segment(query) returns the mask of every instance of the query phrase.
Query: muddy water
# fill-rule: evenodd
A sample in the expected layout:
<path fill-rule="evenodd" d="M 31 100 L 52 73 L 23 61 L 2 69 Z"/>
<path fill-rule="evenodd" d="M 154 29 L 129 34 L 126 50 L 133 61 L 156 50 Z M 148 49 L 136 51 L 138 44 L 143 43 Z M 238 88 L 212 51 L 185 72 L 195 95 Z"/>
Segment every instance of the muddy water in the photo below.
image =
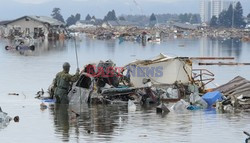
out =
<path fill-rule="evenodd" d="M 0 105 L 4 111 L 9 113 L 12 117 L 16 115 L 20 115 L 20 123 L 15 123 L 11 122 L 8 126 L 0 130 L 0 142 L 12 143 L 21 142 L 25 143 L 62 142 L 169 142 L 173 143 L 180 142 L 198 143 L 225 142 L 231 143 L 244 142 L 245 136 L 242 132 L 243 130 L 250 131 L 250 126 L 249 122 L 250 116 L 248 112 L 222 114 L 212 110 L 178 113 L 171 113 L 165 116 L 155 115 L 155 108 L 150 106 L 146 107 L 137 106 L 137 112 L 128 112 L 127 106 L 122 105 L 96 106 L 89 106 L 73 107 L 48 105 L 49 108 L 45 110 L 40 110 L 40 105 L 41 101 L 34 99 L 36 92 L 42 88 L 46 89 L 53 79 L 56 73 L 61 70 L 61 66 L 63 62 L 67 61 L 71 63 L 71 73 L 75 73 L 76 65 L 74 43 L 73 41 L 55 42 L 47 42 L 38 44 L 35 52 L 27 52 L 22 55 L 14 51 L 5 51 L 4 46 L 11 43 L 6 40 L 1 40 L 0 43 Z M 118 66 L 122 66 L 136 59 L 152 58 L 160 53 L 164 53 L 173 56 L 234 56 L 237 62 L 250 62 L 250 43 L 242 43 L 238 40 L 227 40 L 191 39 L 168 40 L 159 44 L 148 43 L 146 46 L 131 42 L 126 42 L 119 44 L 119 41 L 101 41 L 83 38 L 77 41 L 77 46 L 80 66 L 83 67 L 86 63 L 110 59 L 114 61 Z M 200 67 L 194 63 L 194 68 L 206 68 L 216 75 L 214 84 L 223 84 L 238 75 L 250 79 L 249 71 L 250 67 L 246 66 L 216 66 Z M 80 117 L 78 119 L 71 111 L 71 109 L 81 109 Z M 7 93 L 19 93 L 19 96 L 11 96 Z M 210 83 L 209 87 L 215 86 Z"/>

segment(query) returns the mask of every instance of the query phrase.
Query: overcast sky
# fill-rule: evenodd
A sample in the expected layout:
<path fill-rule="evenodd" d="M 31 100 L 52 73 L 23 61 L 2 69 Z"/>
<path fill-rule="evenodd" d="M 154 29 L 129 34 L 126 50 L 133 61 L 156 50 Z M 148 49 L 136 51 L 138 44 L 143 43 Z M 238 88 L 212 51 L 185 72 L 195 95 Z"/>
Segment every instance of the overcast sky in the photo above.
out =
<path fill-rule="evenodd" d="M 88 13 L 102 19 L 104 15 L 110 10 L 114 9 L 118 15 L 125 14 L 146 14 L 148 15 L 152 13 L 199 13 L 199 8 L 200 0 L 0 0 L 0 20 L 7 20 L 17 18 L 26 15 L 35 15 L 50 16 L 51 12 L 54 7 L 58 7 L 61 8 L 61 12 L 66 20 L 71 14 L 80 13 L 83 20 Z M 245 15 L 250 13 L 250 0 L 240 0 L 243 6 Z"/>

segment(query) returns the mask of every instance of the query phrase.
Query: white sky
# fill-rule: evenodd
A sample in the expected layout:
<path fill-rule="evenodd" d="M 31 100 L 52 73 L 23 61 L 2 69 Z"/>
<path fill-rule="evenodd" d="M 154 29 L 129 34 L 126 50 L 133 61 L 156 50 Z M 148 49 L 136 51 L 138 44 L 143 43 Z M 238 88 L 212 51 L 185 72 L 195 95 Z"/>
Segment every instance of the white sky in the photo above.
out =
<path fill-rule="evenodd" d="M 103 16 L 107 14 L 108 11 L 114 9 L 118 15 L 125 14 L 140 14 L 149 15 L 152 13 L 156 13 L 160 14 L 165 13 L 199 13 L 200 11 L 199 7 L 200 3 L 200 0 L 0 0 L 0 20 L 8 20 L 20 17 L 26 15 L 37 15 L 50 16 L 51 12 L 54 7 L 57 7 L 61 8 L 61 12 L 66 20 L 71 14 L 81 13 L 83 20 L 88 13 L 94 15 L 99 18 L 103 18 Z M 241 0 L 244 10 L 244 14 L 247 15 L 250 11 L 250 0 Z M 5 13 L 8 12 L 8 14 Z"/>

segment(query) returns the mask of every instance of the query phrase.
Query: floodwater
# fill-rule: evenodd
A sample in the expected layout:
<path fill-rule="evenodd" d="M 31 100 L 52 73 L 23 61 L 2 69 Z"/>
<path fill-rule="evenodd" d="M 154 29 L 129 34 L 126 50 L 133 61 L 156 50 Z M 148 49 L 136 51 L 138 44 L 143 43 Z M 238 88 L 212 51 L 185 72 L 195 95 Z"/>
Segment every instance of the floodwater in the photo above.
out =
<path fill-rule="evenodd" d="M 179 142 L 194 143 L 205 143 L 218 142 L 235 143 L 244 142 L 246 136 L 241 132 L 246 131 L 250 131 L 250 114 L 247 112 L 222 114 L 212 110 L 178 113 L 171 113 L 164 116 L 155 114 L 155 107 L 151 106 L 141 107 L 138 104 L 136 112 L 129 113 L 126 105 L 91 106 L 83 105 L 77 107 L 81 113 L 78 119 L 72 112 L 68 112 L 71 107 L 49 105 L 49 109 L 40 110 L 40 105 L 41 101 L 34 99 L 36 92 L 42 88 L 45 89 L 50 85 L 56 73 L 60 71 L 62 64 L 66 61 L 71 62 L 71 74 L 75 72 L 76 68 L 75 43 L 71 40 L 68 41 L 48 42 L 36 45 L 38 48 L 33 52 L 29 52 L 22 54 L 11 51 L 5 51 L 4 47 L 11 43 L 6 40 L 0 40 L 0 78 L 0 105 L 4 111 L 8 113 L 11 117 L 18 115 L 20 116 L 20 123 L 11 122 L 7 127 L 0 129 L 0 142 L 7 143 L 40 143 L 49 142 L 47 143 L 68 142 L 72 143 L 79 142 L 166 142 L 175 143 Z M 250 43 L 243 43 L 236 39 L 210 40 L 212 39 L 170 39 L 165 41 L 160 44 L 148 43 L 144 47 L 140 44 L 131 42 L 126 42 L 119 44 L 119 41 L 104 41 L 82 38 L 76 42 L 80 66 L 81 68 L 86 64 L 110 59 L 114 61 L 118 66 L 122 66 L 136 59 L 147 59 L 152 58 L 162 53 L 172 56 L 183 56 L 194 57 L 205 56 L 236 57 L 235 61 L 245 63 L 250 62 Z M 250 80 L 249 66 L 200 66 L 194 64 L 194 68 L 205 68 L 216 74 L 214 83 L 207 86 L 213 87 L 227 82 L 236 76 L 240 75 Z M 12 96 L 7 94 L 10 93 L 19 93 L 19 96 Z"/>

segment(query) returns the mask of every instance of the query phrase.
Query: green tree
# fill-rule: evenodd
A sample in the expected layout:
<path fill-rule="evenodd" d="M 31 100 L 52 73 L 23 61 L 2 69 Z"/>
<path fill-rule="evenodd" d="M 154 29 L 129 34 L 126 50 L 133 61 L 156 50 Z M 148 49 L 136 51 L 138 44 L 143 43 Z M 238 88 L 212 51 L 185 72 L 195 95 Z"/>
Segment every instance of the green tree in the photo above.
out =
<path fill-rule="evenodd" d="M 81 18 L 81 16 L 78 12 L 75 16 L 75 22 L 79 21 Z"/>
<path fill-rule="evenodd" d="M 126 21 L 126 19 L 122 16 L 120 16 L 119 19 L 121 21 Z"/>
<path fill-rule="evenodd" d="M 214 15 L 211 19 L 210 23 L 210 27 L 217 27 L 218 25 L 218 18 L 215 16 Z"/>
<path fill-rule="evenodd" d="M 225 25 L 226 21 L 225 16 L 226 18 L 227 11 L 226 10 L 222 11 L 219 15 L 218 21 L 218 25 L 222 27 Z"/>
<path fill-rule="evenodd" d="M 91 20 L 91 16 L 88 14 L 85 19 L 86 21 L 90 21 Z"/>
<path fill-rule="evenodd" d="M 243 17 L 243 10 L 242 6 L 240 2 L 237 2 L 234 10 L 234 20 L 233 27 L 240 28 L 247 26 L 246 25 L 246 24 Z"/>
<path fill-rule="evenodd" d="M 110 11 L 109 11 L 107 15 L 104 17 L 104 21 L 116 21 L 117 19 L 116 14 L 114 10 Z"/>
<path fill-rule="evenodd" d="M 75 17 L 76 16 L 72 15 L 66 20 L 67 25 L 70 26 L 75 24 Z"/>
<path fill-rule="evenodd" d="M 81 16 L 78 12 L 75 16 L 73 15 L 70 16 L 66 21 L 66 22 L 68 26 L 76 24 L 76 22 L 80 20 Z"/>
<path fill-rule="evenodd" d="M 153 22 L 151 21 L 156 21 L 157 19 L 154 13 L 152 13 L 150 17 L 150 21 Z"/>
<path fill-rule="evenodd" d="M 58 20 L 64 23 L 65 22 L 63 17 L 60 12 L 62 10 L 59 8 L 54 8 L 51 15 L 52 17 L 53 18 Z"/>
<path fill-rule="evenodd" d="M 195 14 L 191 14 L 190 21 L 191 24 L 195 24 L 199 23 L 199 16 Z"/>
<path fill-rule="evenodd" d="M 228 28 L 232 27 L 233 22 L 234 18 L 233 20 L 234 9 L 232 4 L 231 3 L 228 9 L 224 18 L 225 18 L 225 21 L 223 26 Z"/>
<path fill-rule="evenodd" d="M 154 13 L 152 13 L 149 19 L 149 25 L 150 27 L 154 27 L 157 23 L 157 19 Z"/>
<path fill-rule="evenodd" d="M 247 18 L 250 18 L 250 12 L 247 16 Z"/>

